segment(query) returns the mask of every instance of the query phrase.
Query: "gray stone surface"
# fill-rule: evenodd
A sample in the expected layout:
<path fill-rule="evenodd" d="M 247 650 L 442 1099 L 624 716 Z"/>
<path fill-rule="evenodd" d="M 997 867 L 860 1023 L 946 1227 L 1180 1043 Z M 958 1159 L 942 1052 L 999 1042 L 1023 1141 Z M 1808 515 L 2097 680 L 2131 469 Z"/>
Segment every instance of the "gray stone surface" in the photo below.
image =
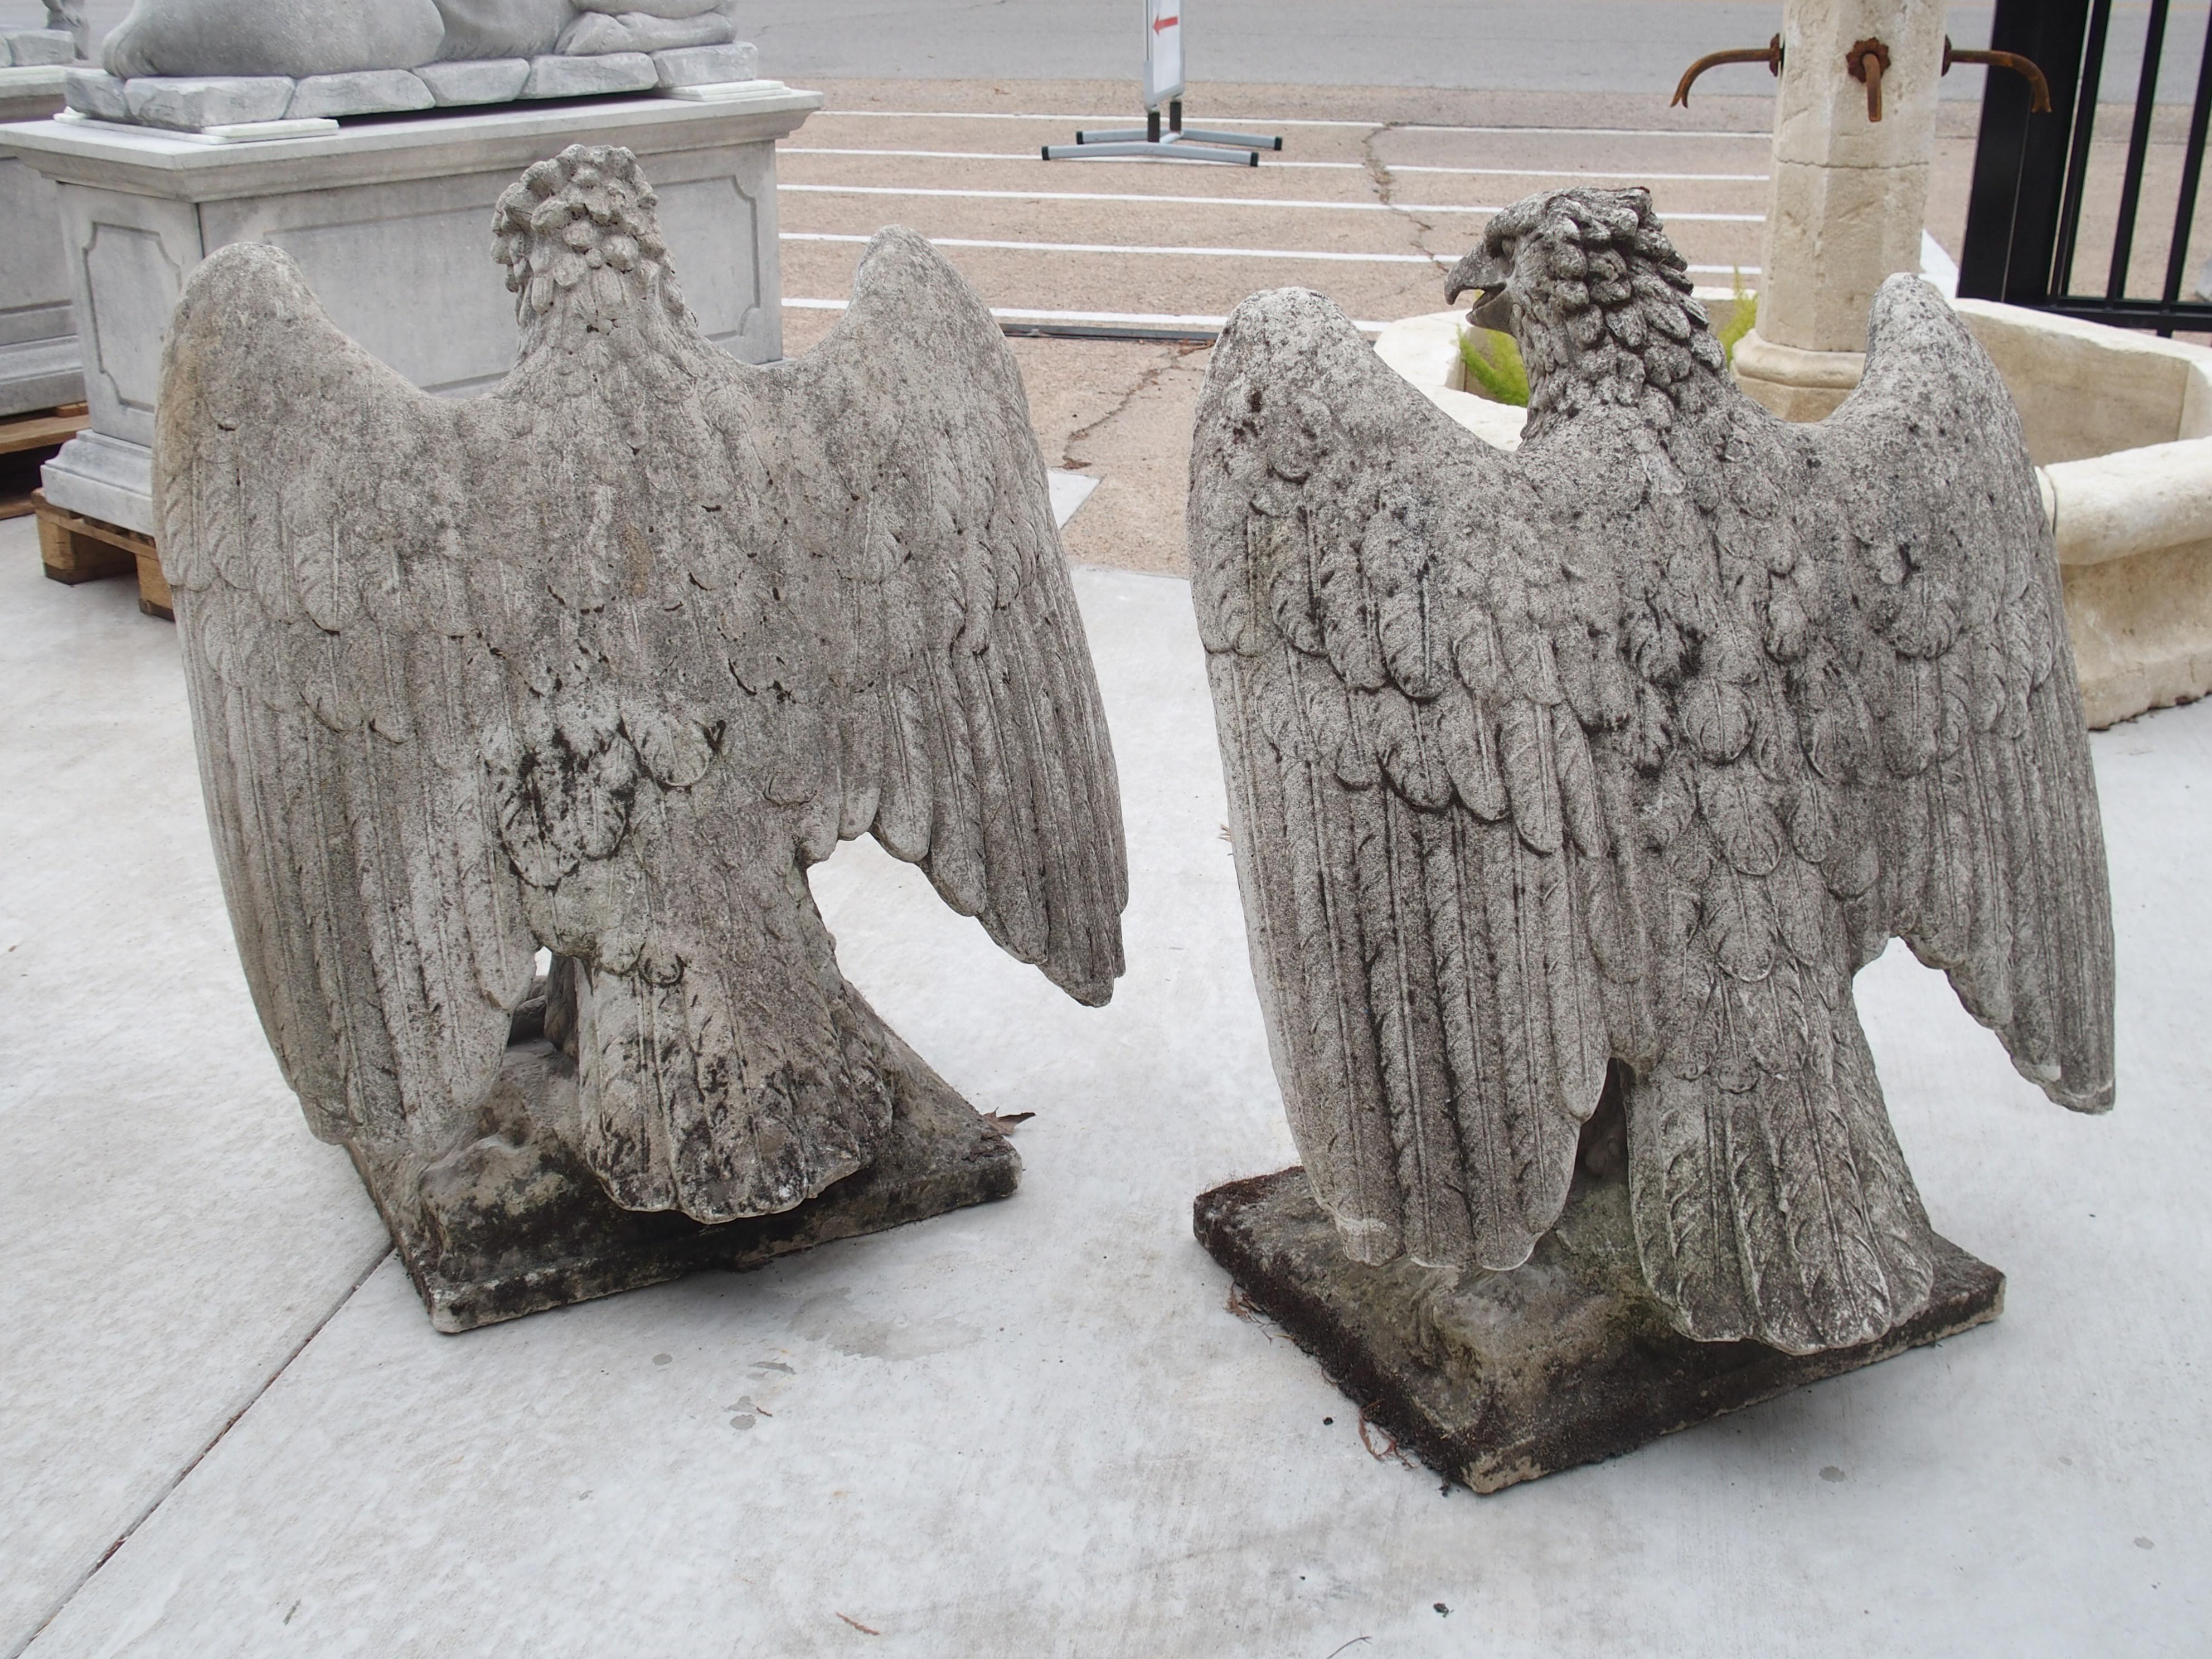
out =
<path fill-rule="evenodd" d="M 519 58 L 435 63 L 422 66 L 414 72 L 428 88 L 436 105 L 443 106 L 504 103 L 520 96 L 532 70 L 529 60 Z"/>
<path fill-rule="evenodd" d="M 15 66 L 35 66 L 71 64 L 78 56 L 76 37 L 65 30 L 13 30 L 6 32 L 5 43 L 9 52 L 9 60 Z"/>
<path fill-rule="evenodd" d="M 1316 1194 L 1359 1262 L 1410 1258 L 1443 1271 L 1516 1268 L 1559 1218 L 1610 1062 L 1630 1066 L 1625 1146 L 1644 1273 L 1686 1334 L 1806 1353 L 1874 1341 L 1920 1311 L 1936 1277 L 1936 1240 L 1892 1130 L 1852 999 L 1851 975 L 1898 936 L 1933 964 L 2052 1100 L 2093 1113 L 2112 1102 L 2112 951 L 2103 846 L 2054 553 L 2016 413 L 1986 357 L 1932 288 L 1895 277 L 1879 292 L 1862 389 L 1825 424 L 1788 427 L 1738 393 L 1644 191 L 1576 190 L 1540 194 L 1494 217 L 1449 286 L 1479 290 L 1476 319 L 1514 328 L 1531 377 L 1527 439 L 1510 457 L 1460 430 L 1384 365 L 1337 309 L 1310 292 L 1279 289 L 1242 306 L 1215 353 L 1194 437 L 1190 517 L 1194 592 L 1218 706 L 1253 960 L 1291 1125 Z"/>
<path fill-rule="evenodd" d="M 1640 1269 L 1625 1172 L 1578 1178 L 1560 1218 L 1522 1267 L 1452 1281 L 1406 1261 L 1377 1267 L 1354 1261 L 1299 1168 L 1227 1184 L 1200 1195 L 1194 1207 L 1194 1231 L 1252 1307 L 1277 1322 L 1316 1359 L 1359 1412 L 1361 1427 L 1416 1453 L 1436 1471 L 1484 1494 L 1633 1450 L 1661 1437 L 1943 1339 L 1996 1318 L 2002 1308 L 2003 1275 L 1938 1236 L 1932 1240 L 1933 1285 L 1920 1310 L 1868 1344 L 1795 1357 L 1754 1341 L 1701 1342 L 1682 1335 L 1650 1292 Z"/>
<path fill-rule="evenodd" d="M 127 96 L 127 82 L 99 69 L 71 69 L 67 75 L 64 95 L 68 108 L 105 120 L 125 122 L 131 118 Z"/>
<path fill-rule="evenodd" d="M 433 0 L 138 0 L 130 15 L 108 35 L 100 50 L 103 67 L 123 77 L 192 76 L 296 76 L 417 66 L 439 54 L 443 23 Z"/>
<path fill-rule="evenodd" d="M 435 100 L 428 86 L 417 75 L 405 70 L 369 70 L 304 77 L 297 82 L 286 113 L 288 118 L 327 118 L 369 113 L 405 112 L 431 107 Z"/>
<path fill-rule="evenodd" d="M 436 0 L 446 31 L 441 56 L 454 60 L 532 58 L 556 52 L 562 32 L 574 21 L 577 10 L 571 0 Z"/>
<path fill-rule="evenodd" d="M 579 97 L 751 81 L 757 70 L 752 47 L 738 43 L 729 0 L 301 0 L 272 12 L 259 0 L 140 0 L 103 50 L 110 81 L 85 82 L 71 94 L 71 106 L 99 118 L 198 131 L 282 118 L 239 112 L 206 87 L 215 82 L 293 80 L 292 115 L 313 119 L 538 98 Z M 74 39 L 65 32 L 19 32 L 26 53 L 56 49 L 65 60 Z M 263 86 L 250 95 L 256 109 L 274 100 L 274 88 Z M 202 89 L 181 103 L 173 84 L 189 81 Z"/>
<path fill-rule="evenodd" d="M 570 54 L 592 54 L 682 49 L 733 41 L 736 32 L 732 17 L 733 0 L 577 0 L 577 17 L 563 32 L 557 49 Z"/>
<path fill-rule="evenodd" d="M 90 27 L 86 0 L 43 0 L 48 29 L 66 33 L 72 45 L 71 59 L 81 59 L 88 56 Z"/>
<path fill-rule="evenodd" d="M 665 1275 L 634 1266 L 667 1237 L 603 1236 L 610 1208 L 712 1225 L 785 1215 L 852 1176 L 894 1169 L 899 1103 L 933 1085 L 840 975 L 804 872 L 863 833 L 926 870 L 950 903 L 1082 1003 L 1103 1005 L 1120 971 L 1127 878 L 1113 760 L 1017 369 L 989 313 L 925 240 L 892 230 L 872 245 L 839 331 L 795 366 L 757 370 L 716 350 L 678 296 L 651 191 L 628 150 L 572 145 L 501 198 L 495 237 L 523 332 L 520 360 L 495 396 L 464 402 L 423 395 L 337 332 L 285 253 L 257 241 L 224 248 L 193 273 L 171 324 L 160 392 L 156 534 L 176 600 L 218 855 L 246 972 L 277 1054 L 317 1133 L 349 1146 L 441 1320 L 502 1316 L 440 1302 L 435 1284 L 529 1283 L 513 1311 Z M 567 1059 L 501 1069 L 539 947 L 555 953 L 542 1027 Z M 885 1202 L 896 1219 L 920 1203 L 911 1182 Z"/>
<path fill-rule="evenodd" d="M 369 70 L 416 69 L 429 62 L 647 52 L 732 42 L 736 37 L 732 0 L 139 0 L 102 46 L 104 66 L 126 78 L 149 76 L 280 75 L 300 77 Z"/>
<path fill-rule="evenodd" d="M 126 82 L 126 105 L 130 119 L 139 124 L 187 131 L 283 119 L 294 94 L 294 82 L 285 76 L 137 77 Z"/>
<path fill-rule="evenodd" d="M 534 59 L 520 96 L 528 99 L 599 95 L 651 89 L 657 85 L 658 76 L 651 58 L 637 52 L 598 56 L 545 56 Z"/>
<path fill-rule="evenodd" d="M 669 88 L 732 83 L 750 81 L 759 74 L 757 50 L 750 43 L 732 43 L 657 52 L 653 56 L 659 87 Z"/>

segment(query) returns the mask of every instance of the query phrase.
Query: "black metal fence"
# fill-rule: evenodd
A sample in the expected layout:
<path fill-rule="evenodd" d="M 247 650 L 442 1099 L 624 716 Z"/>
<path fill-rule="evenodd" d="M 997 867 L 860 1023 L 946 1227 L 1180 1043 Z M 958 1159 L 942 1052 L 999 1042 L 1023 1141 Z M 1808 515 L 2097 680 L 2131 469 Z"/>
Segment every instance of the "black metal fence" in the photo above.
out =
<path fill-rule="evenodd" d="M 2197 39 L 2193 12 L 2170 39 L 2171 0 L 2150 0 L 2140 69 L 2112 216 L 2111 251 L 2106 270 L 2076 269 L 2112 21 L 2112 0 L 1996 0 L 1990 45 L 2033 58 L 2048 78 L 2052 111 L 2031 115 L 2027 84 L 2017 76 L 1990 72 L 1984 99 L 1957 291 L 2104 323 L 2172 332 L 2212 331 L 2212 297 L 2198 297 L 2190 280 L 2188 260 L 2212 100 L 2212 13 Z M 2145 172 L 2151 154 L 2157 89 L 2163 60 L 2193 52 L 2198 56 L 2195 89 L 2178 187 L 2170 200 L 2162 188 L 2146 198 Z M 2133 266 L 2139 234 L 2172 215 L 2162 284 L 2156 297 L 2129 292 L 2132 273 L 2138 290 L 2149 286 Z M 2097 228 L 2107 207 L 2099 191 Z"/>

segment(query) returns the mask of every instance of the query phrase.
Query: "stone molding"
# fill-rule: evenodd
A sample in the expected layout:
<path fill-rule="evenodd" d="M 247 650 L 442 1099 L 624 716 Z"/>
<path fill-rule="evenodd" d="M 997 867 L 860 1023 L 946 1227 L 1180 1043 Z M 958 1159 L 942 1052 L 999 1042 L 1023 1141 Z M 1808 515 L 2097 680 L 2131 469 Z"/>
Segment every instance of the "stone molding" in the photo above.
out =
<path fill-rule="evenodd" d="M 198 133 L 287 120 L 320 119 L 536 100 L 638 93 L 674 94 L 699 88 L 779 84 L 758 81 L 757 49 L 750 43 L 726 43 L 637 52 L 435 63 L 413 70 L 394 69 L 301 76 L 116 76 L 94 67 L 71 67 L 63 90 L 70 110 L 89 119 Z"/>
<path fill-rule="evenodd" d="M 1818 421 L 1837 408 L 1858 382 L 1864 371 L 1864 352 L 1814 350 L 1779 344 L 1762 337 L 1755 327 L 1738 342 L 1731 361 L 1735 377 L 1743 392 L 1783 418 L 1796 421 Z"/>

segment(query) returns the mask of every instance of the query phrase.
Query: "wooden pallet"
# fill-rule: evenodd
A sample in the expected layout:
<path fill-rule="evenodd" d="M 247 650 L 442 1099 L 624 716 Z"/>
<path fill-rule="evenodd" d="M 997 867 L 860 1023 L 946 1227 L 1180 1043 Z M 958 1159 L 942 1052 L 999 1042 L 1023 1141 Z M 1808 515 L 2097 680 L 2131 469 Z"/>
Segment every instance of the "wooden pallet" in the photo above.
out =
<path fill-rule="evenodd" d="M 0 458 L 21 457 L 0 469 L 9 476 L 0 478 L 0 520 L 23 516 L 34 511 L 33 499 L 37 465 L 89 424 L 86 404 L 78 402 L 46 411 L 0 420 Z"/>
<path fill-rule="evenodd" d="M 72 585 L 116 574 L 135 573 L 139 584 L 139 609 L 146 614 L 174 621 L 171 591 L 161 567 L 154 540 L 140 532 L 72 514 L 49 502 L 41 490 L 32 492 L 33 507 L 37 515 L 42 566 L 48 579 Z"/>

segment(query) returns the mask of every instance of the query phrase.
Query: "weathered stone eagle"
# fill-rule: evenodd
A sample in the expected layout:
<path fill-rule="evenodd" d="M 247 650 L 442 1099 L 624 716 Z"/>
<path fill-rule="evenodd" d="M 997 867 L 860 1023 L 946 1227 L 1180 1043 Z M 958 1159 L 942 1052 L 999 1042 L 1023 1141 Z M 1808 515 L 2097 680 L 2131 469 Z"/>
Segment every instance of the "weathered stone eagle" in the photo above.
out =
<path fill-rule="evenodd" d="M 713 347 L 679 299 L 647 184 L 627 150 L 579 147 L 535 166 L 498 204 L 495 238 L 523 331 L 520 362 L 495 393 L 465 402 L 425 395 L 339 334 L 282 251 L 247 243 L 214 254 L 187 284 L 167 346 L 156 451 L 161 550 L 174 589 L 210 817 L 236 936 L 264 1026 L 312 1124 L 377 1168 L 384 1197 L 478 1136 L 540 945 L 556 955 L 548 1024 L 574 1049 L 573 1148 L 617 1206 L 716 1222 L 787 1211 L 869 1164 L 890 1125 L 895 1079 L 913 1059 L 841 975 L 805 870 L 863 833 L 925 870 L 945 902 L 1085 1004 L 1104 1004 L 1121 970 L 1126 861 L 1109 739 L 1016 367 L 986 308 L 921 237 L 892 228 L 870 244 L 848 311 L 824 343 L 798 361 L 754 368 Z"/>
<path fill-rule="evenodd" d="M 1196 608 L 1209 657 L 1254 963 L 1291 1126 L 1316 1194 L 1356 1261 L 1511 1269 L 1559 1218 L 1611 1062 L 1625 1068 L 1626 1139 L 1637 1245 L 1648 1284 L 1686 1334 L 1806 1352 L 1863 1343 L 1916 1313 L 1929 1296 L 1930 1228 L 1891 1128 L 1852 999 L 1852 976 L 1896 935 L 1936 967 L 2032 1079 L 2063 1106 L 2100 1112 L 2112 1100 L 2112 947 L 2100 826 L 2053 548 L 2015 411 L 1990 362 L 1932 288 L 1893 277 L 1875 301 L 1864 383 L 1819 426 L 1788 426 L 1740 393 L 1645 191 L 1571 189 L 1536 195 L 1494 217 L 1449 285 L 1517 337 L 1531 385 L 1524 446 L 1509 456 L 1461 431 L 1390 371 L 1331 303 L 1289 289 L 1246 301 L 1219 341 L 1197 421 L 1189 521 Z"/>

